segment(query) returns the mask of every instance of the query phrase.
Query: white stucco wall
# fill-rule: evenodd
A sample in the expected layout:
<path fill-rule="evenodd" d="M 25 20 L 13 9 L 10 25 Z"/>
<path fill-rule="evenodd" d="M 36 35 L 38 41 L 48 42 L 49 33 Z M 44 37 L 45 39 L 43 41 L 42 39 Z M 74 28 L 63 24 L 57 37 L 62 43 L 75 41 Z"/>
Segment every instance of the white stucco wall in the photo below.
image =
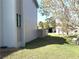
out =
<path fill-rule="evenodd" d="M 15 4 L 16 0 L 2 0 L 3 2 L 3 45 L 9 47 L 17 47 L 17 34 L 16 21 L 16 2 Z"/>
<path fill-rule="evenodd" d="M 23 24 L 24 28 L 23 26 L 24 34 L 24 38 L 26 42 L 28 42 L 36 38 L 37 36 L 37 31 L 36 33 L 37 29 L 37 10 L 35 9 L 37 9 L 33 1 L 34 0 L 23 0 L 23 20 L 24 26 Z"/>

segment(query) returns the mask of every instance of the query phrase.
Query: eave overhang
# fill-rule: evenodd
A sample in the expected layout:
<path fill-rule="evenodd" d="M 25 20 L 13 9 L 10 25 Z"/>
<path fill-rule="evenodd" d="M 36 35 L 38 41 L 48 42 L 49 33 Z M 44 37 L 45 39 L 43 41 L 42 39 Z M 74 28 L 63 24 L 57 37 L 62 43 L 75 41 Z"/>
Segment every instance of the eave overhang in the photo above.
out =
<path fill-rule="evenodd" d="M 33 0 L 33 1 L 36 6 L 36 8 L 40 8 L 39 7 L 37 0 Z"/>

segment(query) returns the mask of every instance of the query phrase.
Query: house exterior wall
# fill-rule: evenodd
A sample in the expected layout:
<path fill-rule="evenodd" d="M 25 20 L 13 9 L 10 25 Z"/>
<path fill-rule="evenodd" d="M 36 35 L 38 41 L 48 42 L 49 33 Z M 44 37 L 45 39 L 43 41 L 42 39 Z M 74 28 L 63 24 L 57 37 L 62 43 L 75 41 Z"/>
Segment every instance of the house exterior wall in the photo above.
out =
<path fill-rule="evenodd" d="M 2 8 L 1 2 L 2 4 L 1 0 L 0 1 L 0 48 L 2 44 L 2 16 L 1 18 L 2 11 L 1 8 L 2 10 L 1 6 Z"/>
<path fill-rule="evenodd" d="M 36 18 L 37 14 L 37 10 L 35 9 L 37 9 L 33 1 L 34 0 L 0 0 L 0 5 L 1 3 L 0 8 L 0 44 L 1 46 L 14 47 L 21 47 L 19 46 L 18 46 L 18 42 L 19 44 L 18 39 L 21 39 L 22 40 L 21 43 L 22 46 L 25 46 L 25 42 L 28 42 L 36 38 L 37 36 L 37 16 Z M 21 28 L 17 27 L 16 16 L 17 13 L 21 14 L 22 18 L 21 17 L 22 22 L 21 20 L 22 25 L 21 23 Z M 23 4 L 20 4 L 21 3 Z M 1 6 L 2 4 L 2 7 Z M 2 9 L 2 12 L 1 10 Z"/>
<path fill-rule="evenodd" d="M 16 13 L 17 13 L 21 14 L 21 10 L 22 6 L 21 8 L 22 2 L 21 0 L 16 0 Z"/>
<path fill-rule="evenodd" d="M 3 16 L 2 14 L 3 18 L 3 46 L 12 47 L 17 47 L 17 34 L 16 21 L 16 2 L 15 4 L 16 0 L 2 0 L 3 8 Z"/>
<path fill-rule="evenodd" d="M 56 26 L 56 33 L 59 34 L 63 34 L 62 27 L 58 26 Z"/>
<path fill-rule="evenodd" d="M 62 28 L 61 25 L 62 23 L 59 17 L 58 19 L 57 17 L 56 22 L 56 33 L 59 34 L 63 34 Z"/>
<path fill-rule="evenodd" d="M 24 36 L 24 41 L 27 42 L 28 42 L 36 38 L 37 36 L 37 16 L 36 18 L 37 14 L 37 9 L 33 1 L 34 0 L 23 0 L 23 20 L 24 26 L 23 24 Z"/>
<path fill-rule="evenodd" d="M 23 24 L 22 26 L 23 22 L 22 13 L 23 12 L 22 8 L 24 8 L 22 6 L 23 2 L 22 4 L 23 0 L 16 0 L 16 14 L 21 15 L 21 26 L 19 27 L 17 27 L 17 35 L 18 47 L 22 47 L 26 44 L 23 43 L 24 40 L 23 35 Z M 26 21 L 26 23 L 27 23 L 27 22 Z"/>

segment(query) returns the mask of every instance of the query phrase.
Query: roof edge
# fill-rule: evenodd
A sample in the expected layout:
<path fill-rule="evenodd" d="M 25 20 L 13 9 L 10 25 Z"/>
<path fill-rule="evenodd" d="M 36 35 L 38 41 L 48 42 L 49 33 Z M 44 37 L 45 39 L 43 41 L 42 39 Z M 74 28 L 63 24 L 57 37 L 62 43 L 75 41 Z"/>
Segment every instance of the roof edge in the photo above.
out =
<path fill-rule="evenodd" d="M 39 7 L 37 0 L 33 0 L 34 4 L 35 2 L 36 8 L 40 8 Z"/>

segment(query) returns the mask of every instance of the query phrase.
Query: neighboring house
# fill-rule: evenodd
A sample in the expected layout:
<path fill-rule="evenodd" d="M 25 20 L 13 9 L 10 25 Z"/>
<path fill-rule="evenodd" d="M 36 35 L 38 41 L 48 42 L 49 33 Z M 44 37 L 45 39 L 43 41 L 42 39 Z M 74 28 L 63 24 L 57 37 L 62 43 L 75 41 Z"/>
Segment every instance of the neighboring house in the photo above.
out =
<path fill-rule="evenodd" d="M 63 34 L 62 28 L 61 25 L 62 23 L 59 17 L 58 19 L 57 17 L 56 22 L 56 33 L 59 34 Z"/>
<path fill-rule="evenodd" d="M 57 18 L 56 21 L 56 33 L 59 34 L 67 34 L 67 33 L 62 30 L 62 25 L 61 27 L 62 23 L 62 22 L 60 18 Z M 75 26 L 71 27 L 69 27 L 68 32 L 68 35 L 73 35 L 78 34 L 79 30 L 79 27 Z"/>
<path fill-rule="evenodd" d="M 20 47 L 24 47 L 26 42 L 28 42 L 36 38 L 37 38 L 37 12 L 38 4 L 36 0 L 0 0 L 0 47 L 5 47 L 3 46 L 10 47 L 16 47 L 16 48 Z"/>

